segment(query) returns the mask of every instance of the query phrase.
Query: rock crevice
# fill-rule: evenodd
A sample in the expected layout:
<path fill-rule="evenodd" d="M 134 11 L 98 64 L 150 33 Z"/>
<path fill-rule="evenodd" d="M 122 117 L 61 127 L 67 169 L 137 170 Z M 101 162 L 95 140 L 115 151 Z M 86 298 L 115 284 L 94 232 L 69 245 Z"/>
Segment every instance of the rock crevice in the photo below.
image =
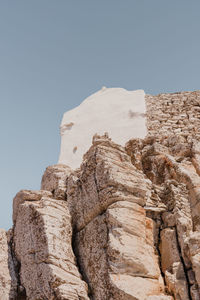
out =
<path fill-rule="evenodd" d="M 199 217 L 198 187 L 199 177 L 193 165 L 193 145 L 197 145 L 197 141 L 192 141 L 189 145 L 183 137 L 177 136 L 172 136 L 159 139 L 158 137 L 149 137 L 144 140 L 132 140 L 127 144 L 126 149 L 131 157 L 133 162 L 138 165 L 136 154 L 140 156 L 140 167 L 153 184 L 160 187 L 158 200 L 148 203 L 153 207 L 148 207 L 148 212 L 155 220 L 155 210 L 158 211 L 158 207 L 164 204 L 165 209 L 159 212 L 162 221 L 160 234 L 161 240 L 160 244 L 161 266 L 165 279 L 168 290 L 174 295 L 175 299 L 199 299 L 199 288 L 198 273 L 196 265 L 197 261 L 193 256 L 198 257 L 199 249 L 198 243 Z M 190 238 L 196 236 L 196 251 L 192 256 L 190 249 Z M 166 269 L 164 260 L 172 260 Z M 159 224 L 158 219 L 155 223 Z"/>
<path fill-rule="evenodd" d="M 142 111 L 135 109 L 123 113 L 134 121 L 137 126 L 145 115 L 148 132 L 145 138 L 134 138 L 128 141 L 124 147 L 113 142 L 106 133 L 102 135 L 94 135 L 91 146 L 85 154 L 79 168 L 75 170 L 64 164 L 59 164 L 48 167 L 42 177 L 41 190 L 37 191 L 21 190 L 13 200 L 13 228 L 7 232 L 0 229 L 0 300 L 152 300 L 200 300 L 200 134 L 199 130 L 200 108 L 200 92 L 196 91 L 170 94 L 162 94 L 155 96 L 146 95 L 146 113 L 142 103 Z M 77 127 L 78 122 L 69 119 L 62 129 L 62 134 L 70 135 Z M 71 144 L 71 156 L 67 158 L 75 164 L 75 157 L 81 157 L 79 151 L 86 148 Z M 120 89 L 120 95 L 128 95 L 130 102 L 132 93 Z M 107 89 L 96 94 L 102 97 L 103 93 L 108 96 L 111 91 Z M 144 92 L 136 92 L 140 96 L 144 99 Z M 112 134 L 117 132 L 114 124 Z M 91 103 L 89 98 L 86 103 Z M 118 106 L 120 117 L 121 112 Z"/>

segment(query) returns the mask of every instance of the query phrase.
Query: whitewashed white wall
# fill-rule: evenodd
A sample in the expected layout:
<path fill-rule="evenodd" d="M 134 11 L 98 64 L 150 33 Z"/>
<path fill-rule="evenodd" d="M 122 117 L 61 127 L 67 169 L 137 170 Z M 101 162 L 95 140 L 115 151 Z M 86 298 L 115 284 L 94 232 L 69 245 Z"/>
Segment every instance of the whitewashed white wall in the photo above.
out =
<path fill-rule="evenodd" d="M 77 107 L 65 113 L 61 125 L 61 148 L 60 152 L 59 163 L 68 164 L 71 168 L 75 168 L 79 167 L 82 161 L 83 154 L 88 150 L 92 143 L 92 138 L 95 133 L 103 135 L 106 131 L 113 141 L 123 146 L 130 138 L 144 138 L 147 132 L 145 115 L 146 111 L 145 100 L 145 94 L 143 90 L 130 91 L 120 88 L 102 88 L 101 90 L 87 98 Z"/>

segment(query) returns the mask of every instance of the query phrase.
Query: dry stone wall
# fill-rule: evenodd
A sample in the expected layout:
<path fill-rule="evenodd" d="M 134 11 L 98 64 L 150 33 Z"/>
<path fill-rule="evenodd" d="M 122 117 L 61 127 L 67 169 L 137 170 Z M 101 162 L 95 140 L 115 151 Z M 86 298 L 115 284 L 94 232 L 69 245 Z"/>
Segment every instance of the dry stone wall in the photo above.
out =
<path fill-rule="evenodd" d="M 146 113 L 148 134 L 158 136 L 168 136 L 169 134 L 173 134 L 185 137 L 188 142 L 190 142 L 192 138 L 200 140 L 200 91 L 195 91 L 193 92 L 185 92 L 166 94 L 160 94 L 156 96 L 148 95 L 145 96 L 146 100 L 147 115 Z"/>
<path fill-rule="evenodd" d="M 62 163 L 47 168 L 43 176 L 40 191 L 20 191 L 13 200 L 13 228 L 7 232 L 0 230 L 0 300 L 143 300 L 200 300 L 200 132 L 200 91 L 152 96 L 146 95 L 148 136 L 144 139 L 132 139 L 123 147 L 113 142 L 106 134 L 102 136 L 95 135 L 92 145 L 85 155 L 79 169 L 73 170 Z"/>

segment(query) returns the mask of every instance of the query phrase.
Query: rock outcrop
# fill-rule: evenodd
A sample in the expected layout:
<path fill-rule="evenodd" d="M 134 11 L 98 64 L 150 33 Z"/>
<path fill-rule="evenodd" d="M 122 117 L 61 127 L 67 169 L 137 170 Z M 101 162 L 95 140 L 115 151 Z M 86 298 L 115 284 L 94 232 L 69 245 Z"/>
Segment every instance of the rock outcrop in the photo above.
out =
<path fill-rule="evenodd" d="M 198 170 L 199 166 L 198 151 L 200 144 L 194 140 L 189 144 L 183 136 L 171 136 L 171 137 L 159 139 L 149 137 L 145 140 L 133 140 L 128 143 L 126 148 L 131 157 L 132 162 L 143 171 L 152 182 L 155 191 L 155 195 L 151 201 L 147 202 L 146 208 L 147 214 L 155 221 L 159 235 L 158 245 L 161 259 L 161 269 L 164 275 L 166 284 L 170 292 L 172 292 L 176 299 L 199 299 L 199 290 L 200 286 L 199 275 L 200 262 L 199 257 L 200 252 L 199 233 L 200 220 L 199 216 L 200 212 L 199 195 L 199 184 L 200 180 Z M 159 210 L 158 208 L 164 206 Z"/>
<path fill-rule="evenodd" d="M 67 200 L 72 217 L 75 234 L 74 248 L 83 277 L 89 285 L 92 299 L 148 299 L 151 297 L 159 295 L 164 297 L 164 285 L 159 267 L 157 254 L 154 250 L 153 233 L 153 221 L 146 216 L 144 206 L 151 192 L 151 182 L 145 178 L 141 171 L 137 170 L 131 163 L 130 158 L 125 152 L 123 148 L 113 143 L 109 138 L 96 136 L 93 141 L 93 145 L 84 157 L 84 161 L 79 171 L 68 178 L 67 189 Z"/>
<path fill-rule="evenodd" d="M 59 199 L 54 199 L 51 192 L 41 190 L 37 192 L 25 191 L 19 192 L 15 198 L 13 203 L 18 203 L 17 208 L 17 212 L 14 216 L 14 237 L 15 253 L 17 260 L 20 264 L 20 281 L 25 290 L 27 299 L 33 300 L 38 299 L 61 299 L 84 300 L 89 299 L 87 295 L 87 284 L 82 280 L 77 267 L 76 262 L 71 243 L 72 237 L 71 216 L 70 216 L 66 201 Z"/>
<path fill-rule="evenodd" d="M 73 170 L 65 164 L 58 164 L 47 168 L 42 178 L 41 191 L 20 191 L 13 200 L 13 228 L 7 232 L 0 230 L 0 300 L 16 299 L 45 300 L 166 300 L 200 300 L 200 144 L 198 133 L 200 99 L 199 92 L 186 93 L 146 96 L 147 106 L 147 120 L 148 135 L 142 139 L 134 137 L 123 146 L 113 142 L 108 135 L 95 135 L 91 146 L 84 156 L 80 168 Z M 185 112 L 188 117 L 185 121 L 182 117 Z M 178 101 L 183 102 L 178 106 Z M 191 100 L 188 104 L 187 99 Z"/>
<path fill-rule="evenodd" d="M 15 260 L 12 254 L 12 230 L 11 230 L 7 232 L 5 230 L 1 229 L 0 230 L 0 299 L 4 300 L 15 299 L 16 299 L 17 296 L 18 282 L 15 265 Z"/>

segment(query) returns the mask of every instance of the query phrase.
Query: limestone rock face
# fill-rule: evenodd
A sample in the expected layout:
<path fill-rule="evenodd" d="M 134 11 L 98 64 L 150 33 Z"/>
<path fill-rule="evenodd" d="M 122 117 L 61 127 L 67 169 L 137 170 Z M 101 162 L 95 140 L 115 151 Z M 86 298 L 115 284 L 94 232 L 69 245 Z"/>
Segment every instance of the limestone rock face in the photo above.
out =
<path fill-rule="evenodd" d="M 139 166 L 152 182 L 157 196 L 147 203 L 146 209 L 147 215 L 155 220 L 159 232 L 160 240 L 159 248 L 161 259 L 161 269 L 165 276 L 165 281 L 169 291 L 174 295 L 175 299 L 200 299 L 199 262 L 200 245 L 199 240 L 199 228 L 200 224 L 199 213 L 199 184 L 200 180 L 198 171 L 199 165 L 197 148 L 199 147 L 198 141 L 194 140 L 189 144 L 185 138 L 181 136 L 171 136 L 163 138 L 149 137 L 144 140 L 133 140 L 128 143 L 126 147 L 127 151 L 131 157 L 132 162 Z M 163 206 L 163 210 L 158 211 L 159 206 Z M 140 164 L 137 162 L 140 156 Z"/>
<path fill-rule="evenodd" d="M 132 165 L 129 157 L 123 148 L 113 143 L 109 138 L 96 136 L 93 141 L 93 145 L 84 157 L 84 161 L 81 166 L 80 170 L 69 176 L 67 187 L 67 200 L 72 217 L 72 221 L 75 232 L 75 251 L 83 277 L 89 284 L 91 299 L 132 299 L 145 300 L 159 295 L 168 299 L 172 298 L 165 295 L 164 285 L 159 266 L 158 255 L 154 247 L 153 227 L 153 221 L 146 216 L 144 205 L 151 194 L 151 183 L 137 168 Z"/>
<path fill-rule="evenodd" d="M 0 299 L 4 300 L 15 299 L 16 299 L 17 293 L 17 289 L 18 285 L 17 278 L 15 271 L 15 267 L 12 255 L 12 251 L 10 242 L 12 233 L 10 232 L 6 233 L 6 231 L 2 229 L 0 229 Z"/>
<path fill-rule="evenodd" d="M 71 220 L 66 201 L 53 199 L 51 193 L 46 191 L 33 192 L 25 191 L 21 191 L 14 200 L 19 203 L 15 220 L 14 232 L 15 254 L 17 259 L 20 264 L 20 281 L 26 292 L 27 299 L 33 300 L 38 299 L 72 299 L 76 300 L 80 299 L 84 300 L 89 299 L 87 295 L 87 284 L 82 281 L 76 264 L 76 260 L 73 253 L 71 243 L 72 235 Z"/>
<path fill-rule="evenodd" d="M 68 166 L 60 164 L 56 165 L 55 165 L 47 167 L 44 174 L 42 178 L 41 185 L 41 190 L 43 190 L 50 191 L 53 195 L 54 198 L 59 199 L 65 199 L 66 187 L 66 182 L 67 178 L 70 174 L 72 171 Z"/>
<path fill-rule="evenodd" d="M 117 113 L 113 118 L 116 122 L 111 124 L 112 118 L 106 123 L 113 139 L 109 138 L 108 134 L 101 135 L 95 134 L 91 146 L 89 140 L 96 129 L 107 129 L 98 127 L 105 118 L 98 106 L 91 105 L 96 117 L 100 114 L 96 127 L 86 132 L 89 103 L 93 101 L 91 96 L 79 109 L 66 114 L 61 128 L 65 151 L 61 151 L 61 162 L 71 162 L 70 166 L 59 164 L 48 167 L 44 173 L 39 191 L 21 190 L 13 200 L 13 228 L 8 231 L 0 230 L 0 300 L 155 300 L 200 300 L 200 134 L 199 130 L 200 108 L 200 91 L 169 94 L 162 94 L 155 96 L 145 95 L 146 111 L 144 105 L 144 94 L 141 90 L 136 94 L 119 89 L 104 89 L 95 95 L 103 101 L 117 92 L 116 101 L 112 96 L 108 105 L 107 118 L 114 112 L 113 107 L 120 99 L 120 105 L 115 107 Z M 133 94 L 142 100 L 141 105 L 135 106 L 128 113 L 129 119 L 134 119 L 135 123 L 127 119 L 127 114 Z M 80 137 L 81 151 L 71 148 L 80 136 L 79 128 L 84 134 Z M 136 137 L 137 125 L 142 122 L 141 132 Z M 147 134 L 145 138 L 143 128 L 146 115 Z M 122 112 L 120 108 L 126 95 L 128 97 Z M 128 123 L 127 135 L 121 132 L 125 130 Z M 122 142 L 130 138 L 124 147 Z M 85 119 L 79 119 L 83 112 Z M 70 148 L 65 148 L 67 140 Z M 80 164 L 82 153 L 86 151 Z M 74 140 L 72 133 L 76 132 Z M 120 123 L 124 115 L 124 122 Z M 136 124 L 133 129 L 130 125 Z M 74 170 L 73 166 L 80 168 Z"/>

